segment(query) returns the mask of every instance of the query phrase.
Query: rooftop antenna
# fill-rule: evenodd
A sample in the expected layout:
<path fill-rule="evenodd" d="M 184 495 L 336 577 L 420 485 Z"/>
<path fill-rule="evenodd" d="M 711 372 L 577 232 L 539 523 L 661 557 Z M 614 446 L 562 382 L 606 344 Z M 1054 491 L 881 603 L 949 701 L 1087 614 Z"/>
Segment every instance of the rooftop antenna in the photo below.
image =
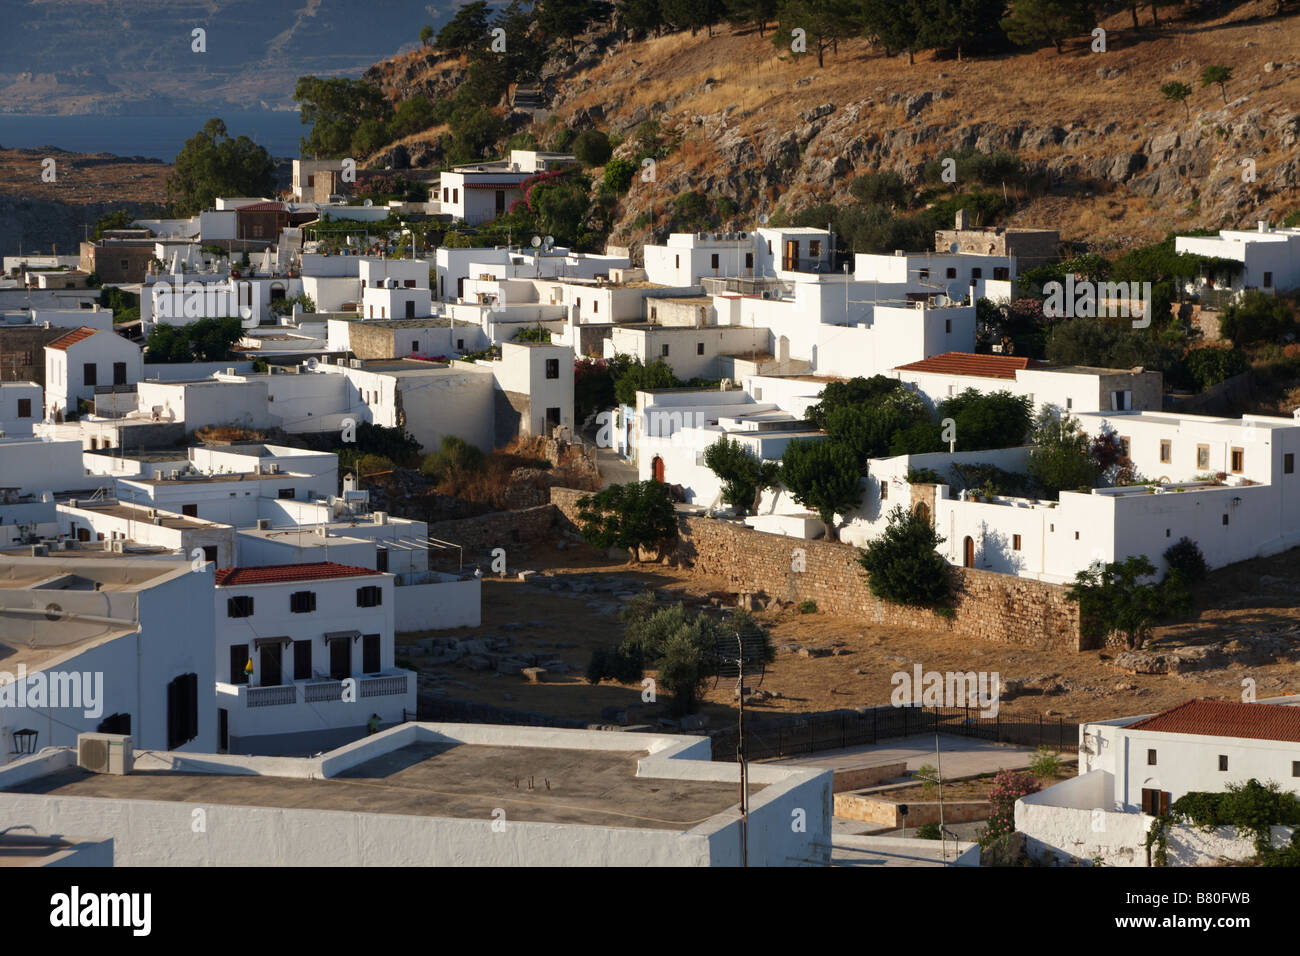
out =
<path fill-rule="evenodd" d="M 713 648 L 716 678 L 735 677 L 737 681 L 738 712 L 737 761 L 739 767 L 741 866 L 748 866 L 747 814 L 748 810 L 748 778 L 744 730 L 745 677 L 758 675 L 760 685 L 765 674 L 766 659 L 764 634 L 756 628 L 737 629 L 735 636 L 725 635 L 719 638 Z"/>

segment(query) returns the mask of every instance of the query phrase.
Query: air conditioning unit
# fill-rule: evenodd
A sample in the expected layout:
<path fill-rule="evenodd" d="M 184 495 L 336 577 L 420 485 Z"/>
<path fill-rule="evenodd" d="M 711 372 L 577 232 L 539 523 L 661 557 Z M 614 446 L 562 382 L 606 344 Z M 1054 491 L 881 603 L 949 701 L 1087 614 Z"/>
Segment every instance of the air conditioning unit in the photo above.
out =
<path fill-rule="evenodd" d="M 278 463 L 267 463 L 266 469 L 268 474 L 280 474 L 280 467 Z"/>
<path fill-rule="evenodd" d="M 43 544 L 38 544 L 36 545 L 32 545 L 32 556 L 37 557 L 48 557 L 48 546 Z"/>
<path fill-rule="evenodd" d="M 58 542 L 58 550 L 63 551 L 69 551 L 75 549 L 75 542 L 70 539 L 63 539 Z"/>
<path fill-rule="evenodd" d="M 709 233 L 705 232 L 701 232 L 697 234 L 697 239 L 707 241 L 710 237 Z"/>
<path fill-rule="evenodd" d="M 156 526 L 162 526 L 164 520 L 161 516 L 153 518 L 153 524 Z"/>
<path fill-rule="evenodd" d="M 133 765 L 133 738 L 129 735 L 98 733 L 78 734 L 77 741 L 78 767 L 94 773 L 125 775 L 131 772 Z"/>
<path fill-rule="evenodd" d="M 737 233 L 739 240 L 747 240 L 751 237 L 748 232 L 742 232 Z"/>
<path fill-rule="evenodd" d="M 376 524 L 385 525 L 388 523 L 388 513 L 381 511 L 377 511 L 373 513 L 373 517 Z"/>
<path fill-rule="evenodd" d="M 356 369 L 361 368 L 362 364 L 361 360 L 357 359 L 351 359 L 350 362 L 350 367 Z"/>
<path fill-rule="evenodd" d="M 120 538 L 111 542 L 111 546 L 113 553 L 121 554 L 125 553 L 125 538 Z"/>
<path fill-rule="evenodd" d="M 256 523 L 257 530 L 269 530 L 271 526 L 271 522 L 270 519 L 264 518 L 258 518 Z"/>

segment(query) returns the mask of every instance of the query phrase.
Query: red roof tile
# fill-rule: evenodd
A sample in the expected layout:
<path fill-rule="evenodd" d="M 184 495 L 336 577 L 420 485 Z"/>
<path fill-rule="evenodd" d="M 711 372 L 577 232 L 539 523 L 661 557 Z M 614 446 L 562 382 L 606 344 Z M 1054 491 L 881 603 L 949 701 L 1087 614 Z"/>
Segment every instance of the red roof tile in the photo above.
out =
<path fill-rule="evenodd" d="M 216 586 L 229 586 L 284 583 L 301 581 L 382 574 L 378 570 L 330 562 L 315 562 L 295 565 L 278 565 L 255 567 L 234 567 L 218 569 L 216 573 Z"/>
<path fill-rule="evenodd" d="M 1041 367 L 1041 363 L 1026 357 L 952 352 L 948 352 L 926 358 L 922 360 L 897 367 L 899 371 L 907 371 L 1014 380 L 1018 370 Z"/>
<path fill-rule="evenodd" d="M 96 334 L 98 330 L 82 326 L 73 331 L 50 343 L 46 347 L 65 351 L 68 347 Z"/>
<path fill-rule="evenodd" d="M 1245 703 L 1202 699 L 1188 701 L 1171 709 L 1129 725 L 1128 729 L 1209 736 L 1300 742 L 1300 705 Z"/>
<path fill-rule="evenodd" d="M 236 207 L 236 211 L 284 211 L 284 204 L 276 201 L 261 201 Z"/>

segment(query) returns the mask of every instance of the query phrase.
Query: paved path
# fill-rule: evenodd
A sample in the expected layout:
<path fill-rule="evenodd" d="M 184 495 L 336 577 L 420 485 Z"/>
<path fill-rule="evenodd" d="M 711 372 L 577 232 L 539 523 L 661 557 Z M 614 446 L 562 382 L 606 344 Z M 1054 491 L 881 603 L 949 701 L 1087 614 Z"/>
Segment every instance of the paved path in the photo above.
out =
<path fill-rule="evenodd" d="M 937 761 L 934 735 L 918 735 L 885 743 L 821 752 L 804 756 L 777 759 L 763 763 L 826 769 L 840 769 L 873 766 L 904 761 L 909 770 L 915 770 L 926 764 L 934 766 L 940 761 L 944 779 L 991 773 L 1001 769 L 1022 769 L 1028 767 L 1035 754 L 1034 749 L 973 738 L 944 735 L 939 736 L 941 751 Z"/>
<path fill-rule="evenodd" d="M 971 847 L 970 842 L 957 843 L 949 839 L 946 844 L 946 863 L 944 858 L 945 848 L 940 841 L 909 838 L 852 836 L 834 836 L 832 843 L 832 865 L 851 867 L 931 867 L 954 866 L 957 856 Z M 976 865 L 972 862 L 964 862 L 962 866 Z"/>

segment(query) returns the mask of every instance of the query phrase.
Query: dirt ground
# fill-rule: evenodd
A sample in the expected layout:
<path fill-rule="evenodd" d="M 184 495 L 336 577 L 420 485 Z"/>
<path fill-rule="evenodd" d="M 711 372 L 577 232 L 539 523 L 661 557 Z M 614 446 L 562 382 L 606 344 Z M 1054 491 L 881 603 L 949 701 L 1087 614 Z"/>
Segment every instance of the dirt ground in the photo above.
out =
<path fill-rule="evenodd" d="M 770 609 L 756 615 L 771 630 L 774 643 L 834 649 L 834 656 L 806 657 L 780 650 L 758 687 L 777 696 L 745 709 L 756 716 L 889 704 L 894 673 L 910 673 L 917 662 L 924 671 L 997 671 L 1001 678 L 1026 681 L 1024 693 L 1001 704 L 1001 714 L 1086 720 L 1155 712 L 1198 696 L 1240 700 L 1243 678 L 1253 678 L 1259 699 L 1300 691 L 1300 667 L 1285 660 L 1249 667 L 1237 665 L 1191 674 L 1133 675 L 1114 666 L 1115 649 L 1074 653 L 1011 644 L 981 643 L 948 632 L 898 629 L 825 613 Z M 484 577 L 482 627 L 398 634 L 398 657 L 445 678 L 441 683 L 447 697 L 600 722 L 603 708 L 632 708 L 632 722 L 648 722 L 668 712 L 664 706 L 641 705 L 641 688 L 606 682 L 592 686 L 582 677 L 593 648 L 618 644 L 621 634 L 612 594 L 551 593 L 532 584 Z M 1281 636 L 1300 650 L 1300 550 L 1214 572 L 1202 587 L 1193 620 L 1157 629 L 1147 648 L 1157 653 L 1262 632 Z M 684 570 L 658 565 L 634 565 L 570 542 L 561 550 L 550 544 L 512 549 L 514 568 L 633 581 L 703 602 L 709 592 L 722 590 L 721 582 Z M 562 659 L 575 669 L 541 684 L 530 684 L 521 676 L 471 670 L 459 665 L 424 666 L 412 643 L 425 636 L 462 638 L 509 633 L 516 649 Z M 709 687 L 702 710 L 714 725 L 735 720 L 734 680 Z M 515 621 L 523 625 L 514 631 L 502 627 Z M 556 650 L 555 643 L 575 645 Z"/>

